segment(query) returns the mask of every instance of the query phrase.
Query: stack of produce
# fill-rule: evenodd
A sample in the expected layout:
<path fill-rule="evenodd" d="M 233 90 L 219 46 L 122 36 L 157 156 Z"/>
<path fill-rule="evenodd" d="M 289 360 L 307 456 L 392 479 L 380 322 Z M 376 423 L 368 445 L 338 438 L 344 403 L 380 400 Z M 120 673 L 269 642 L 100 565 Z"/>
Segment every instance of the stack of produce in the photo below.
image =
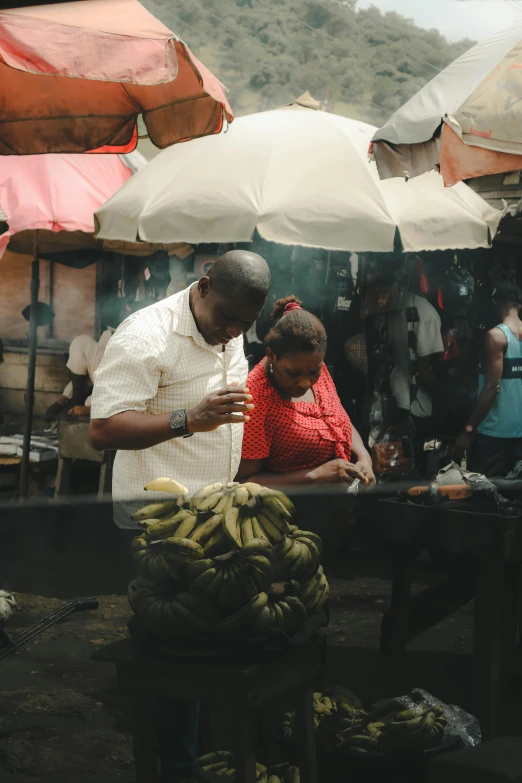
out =
<path fill-rule="evenodd" d="M 292 503 L 284 493 L 254 484 L 213 484 L 201 489 L 189 500 L 185 488 L 173 479 L 158 479 L 145 486 L 146 490 L 168 492 L 174 496 L 174 500 L 152 503 L 132 515 L 144 531 L 132 541 L 132 549 L 139 576 L 129 585 L 129 601 L 132 609 L 150 632 L 167 637 L 186 637 L 214 633 L 262 633 L 273 627 L 292 634 L 301 630 L 308 616 L 321 608 L 328 598 L 328 584 L 320 562 L 323 541 L 314 533 L 301 530 L 293 524 L 295 511 Z"/>
<path fill-rule="evenodd" d="M 345 749 L 361 753 L 378 752 L 418 751 L 438 747 L 444 739 L 446 722 L 444 705 L 439 704 L 432 706 L 417 706 L 407 709 L 397 699 L 388 699 L 377 702 L 366 711 L 362 707 L 361 701 L 351 691 L 338 686 L 331 689 L 328 694 L 314 693 L 314 720 L 318 744 L 326 749 Z M 292 739 L 295 713 L 286 713 L 282 721 L 281 730 L 282 738 L 287 741 Z"/>
<path fill-rule="evenodd" d="M 236 776 L 233 755 L 227 751 L 215 751 L 199 758 L 193 763 L 191 778 L 185 783 L 224 783 L 228 781 L 234 783 Z M 258 783 L 299 783 L 300 779 L 299 769 L 288 764 L 282 764 L 268 768 L 261 764 L 256 762 L 256 778 Z"/>

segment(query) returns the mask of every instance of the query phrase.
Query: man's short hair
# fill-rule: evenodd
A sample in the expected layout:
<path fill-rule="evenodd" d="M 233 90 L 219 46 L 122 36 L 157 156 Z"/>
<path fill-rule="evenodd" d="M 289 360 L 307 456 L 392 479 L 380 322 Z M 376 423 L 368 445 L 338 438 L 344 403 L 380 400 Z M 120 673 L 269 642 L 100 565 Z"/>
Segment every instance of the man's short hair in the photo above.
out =
<path fill-rule="evenodd" d="M 268 265 L 264 259 L 256 253 L 243 250 L 232 250 L 220 257 L 211 267 L 208 274 L 214 289 L 224 295 L 232 295 L 236 292 L 241 292 L 253 297 L 266 299 L 270 289 L 271 277 Z"/>
<path fill-rule="evenodd" d="M 492 295 L 494 301 L 511 303 L 515 305 L 522 305 L 522 290 L 518 285 L 508 282 L 503 282 L 497 286 Z"/>

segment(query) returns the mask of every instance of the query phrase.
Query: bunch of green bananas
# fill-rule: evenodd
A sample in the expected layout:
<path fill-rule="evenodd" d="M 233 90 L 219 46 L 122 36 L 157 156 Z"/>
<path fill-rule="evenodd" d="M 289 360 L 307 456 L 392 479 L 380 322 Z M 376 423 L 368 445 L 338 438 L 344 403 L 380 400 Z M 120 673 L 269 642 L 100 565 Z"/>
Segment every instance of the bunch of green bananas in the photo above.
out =
<path fill-rule="evenodd" d="M 229 508 L 236 507 L 240 507 L 246 503 L 250 498 L 248 491 L 244 486 L 236 482 L 231 482 L 225 485 L 221 483 L 217 482 L 203 487 L 194 494 L 190 501 L 190 506 L 194 513 L 203 513 L 212 512 L 224 515 Z"/>
<path fill-rule="evenodd" d="M 195 761 L 192 767 L 190 780 L 184 783 L 210 783 L 230 781 L 234 783 L 236 776 L 234 756 L 229 751 L 214 751 L 199 758 Z M 268 768 L 256 761 L 256 780 L 260 783 L 300 783 L 299 769 L 288 764 L 282 764 Z"/>
<path fill-rule="evenodd" d="M 141 548 L 144 542 L 140 542 L 140 548 L 134 548 L 135 557 L 138 573 L 156 585 L 174 588 L 183 583 L 187 566 L 203 558 L 204 554 L 203 549 L 196 543 L 188 539 L 169 537 L 146 543 L 145 547 Z"/>
<path fill-rule="evenodd" d="M 305 607 L 309 615 L 319 610 L 327 602 L 329 595 L 329 585 L 322 566 L 319 566 L 314 575 L 309 579 L 301 584 L 298 596 Z"/>
<path fill-rule="evenodd" d="M 273 571 L 270 560 L 270 554 L 264 541 L 252 541 L 249 546 L 240 551 L 233 551 L 214 558 L 205 558 L 188 566 L 186 572 L 188 589 L 203 599 L 209 606 L 213 606 L 220 615 L 225 616 L 246 605 L 256 595 L 267 592 L 273 580 Z"/>
<path fill-rule="evenodd" d="M 393 720 L 383 721 L 368 725 L 367 730 L 378 742 L 380 748 L 389 751 L 417 751 L 436 747 L 442 743 L 444 737 L 446 722 L 444 705 L 439 704 L 419 711 L 415 708 L 400 711 L 395 715 Z"/>
<path fill-rule="evenodd" d="M 212 632 L 215 626 L 215 620 L 213 614 L 197 597 L 185 592 L 180 592 L 175 596 L 157 590 L 152 584 L 142 577 L 138 577 L 129 584 L 128 595 L 131 607 L 143 624 L 151 633 L 169 638 L 173 637 L 177 638 Z"/>
<path fill-rule="evenodd" d="M 446 723 L 444 704 L 440 704 L 430 707 L 405 709 L 398 699 L 385 699 L 375 703 L 367 712 L 363 709 L 360 699 L 349 690 L 340 686 L 335 686 L 326 693 L 317 692 L 313 694 L 314 722 L 318 744 L 325 748 L 348 749 L 363 753 L 371 752 L 416 751 L 437 747 L 443 741 Z M 281 738 L 286 741 L 291 739 L 294 731 L 295 713 L 288 712 L 283 715 L 280 731 Z"/>
<path fill-rule="evenodd" d="M 301 582 L 306 582 L 316 574 L 320 564 L 320 550 L 315 542 L 304 535 L 297 539 L 289 536 L 284 538 L 275 550 L 275 574 L 277 579 L 284 581 L 294 578 Z"/>
<path fill-rule="evenodd" d="M 211 484 L 197 491 L 190 501 L 191 511 L 197 515 L 212 513 L 214 517 L 220 516 L 222 531 L 227 540 L 228 545 L 232 544 L 236 548 L 240 548 L 254 539 L 264 539 L 267 543 L 278 544 L 289 531 L 289 523 L 295 512 L 294 506 L 285 494 L 277 490 L 265 488 L 255 483 L 238 484 L 233 482 L 226 485 L 218 483 Z M 214 525 L 208 525 L 210 534 L 216 536 L 219 524 L 216 519 Z M 213 543 L 215 547 L 220 542 L 218 537 Z M 206 524 L 208 520 L 204 520 L 201 524 Z"/>
<path fill-rule="evenodd" d="M 292 503 L 285 494 L 275 489 L 263 488 L 256 484 L 244 484 L 243 487 L 248 487 L 252 498 L 243 506 L 236 522 L 236 530 L 230 523 L 230 532 L 238 546 L 243 546 L 254 538 L 261 538 L 275 546 L 281 543 L 285 537 L 290 534 L 290 525 L 295 513 L 295 509 Z"/>
<path fill-rule="evenodd" d="M 181 632 L 190 635 L 206 631 L 260 633 L 273 626 L 291 634 L 301 630 L 308 615 L 321 607 L 328 598 L 328 584 L 320 563 L 322 541 L 315 533 L 301 530 L 291 522 L 296 509 L 284 493 L 255 484 L 215 483 L 202 488 L 189 501 L 186 489 L 173 479 L 160 478 L 148 483 L 145 490 L 168 493 L 175 499 L 150 504 L 132 515 L 144 530 L 133 541 L 131 546 L 139 577 L 130 589 L 129 599 L 136 614 L 149 619 L 143 623 L 159 634 L 164 620 L 165 635 Z M 141 600 L 131 598 L 136 591 Z"/>
<path fill-rule="evenodd" d="M 267 625 L 283 630 L 290 635 L 302 630 L 307 618 L 307 610 L 296 595 L 283 595 L 282 597 L 276 594 L 269 597 L 269 601 L 267 605 Z"/>
<path fill-rule="evenodd" d="M 314 723 L 318 744 L 326 748 L 336 748 L 342 746 L 351 735 L 363 732 L 368 721 L 368 715 L 362 708 L 360 700 L 350 691 L 340 686 L 336 686 L 325 693 L 313 692 Z M 281 737 L 285 740 L 291 739 L 294 731 L 295 713 L 287 712 L 283 717 L 281 728 Z"/>

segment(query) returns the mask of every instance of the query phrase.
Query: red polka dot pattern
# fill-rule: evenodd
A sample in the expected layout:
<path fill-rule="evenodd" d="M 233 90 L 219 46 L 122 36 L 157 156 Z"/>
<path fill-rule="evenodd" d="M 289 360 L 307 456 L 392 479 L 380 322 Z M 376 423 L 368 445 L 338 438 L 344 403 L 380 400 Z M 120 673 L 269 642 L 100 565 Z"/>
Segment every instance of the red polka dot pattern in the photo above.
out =
<path fill-rule="evenodd" d="M 352 435 L 352 425 L 349 417 L 343 408 L 328 370 L 324 367 L 319 380 L 314 387 L 316 403 L 292 402 L 283 399 L 266 376 L 264 364 L 260 362 L 248 376 L 247 385 L 253 397 L 255 408 L 250 415 L 250 421 L 245 424 L 242 451 L 242 459 L 267 460 L 267 470 L 274 472 L 282 472 L 311 469 L 336 458 L 349 460 L 351 455 Z"/>

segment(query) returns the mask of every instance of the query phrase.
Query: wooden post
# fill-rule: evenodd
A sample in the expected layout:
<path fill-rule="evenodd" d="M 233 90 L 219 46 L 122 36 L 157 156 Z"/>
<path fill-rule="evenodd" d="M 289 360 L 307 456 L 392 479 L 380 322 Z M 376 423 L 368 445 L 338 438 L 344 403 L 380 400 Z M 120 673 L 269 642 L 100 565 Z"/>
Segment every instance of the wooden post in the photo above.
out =
<path fill-rule="evenodd" d="M 312 692 L 311 684 L 305 684 L 295 690 L 295 732 L 297 759 L 302 783 L 317 783 L 317 759 L 315 738 L 314 715 Z"/>
<path fill-rule="evenodd" d="M 25 407 L 25 414 L 23 438 L 23 449 L 21 465 L 19 493 L 20 498 L 27 498 L 29 478 L 29 458 L 32 429 L 34 400 L 37 341 L 37 309 L 40 284 L 39 263 L 39 238 L 37 229 L 35 233 L 33 255 L 31 283 L 30 287 L 31 297 L 28 342 L 28 368 Z"/>
<path fill-rule="evenodd" d="M 54 290 L 55 268 L 55 262 L 51 260 L 49 263 L 49 305 L 54 311 Z M 55 335 L 54 324 L 54 318 L 49 322 L 48 329 L 48 338 L 53 339 Z"/>

